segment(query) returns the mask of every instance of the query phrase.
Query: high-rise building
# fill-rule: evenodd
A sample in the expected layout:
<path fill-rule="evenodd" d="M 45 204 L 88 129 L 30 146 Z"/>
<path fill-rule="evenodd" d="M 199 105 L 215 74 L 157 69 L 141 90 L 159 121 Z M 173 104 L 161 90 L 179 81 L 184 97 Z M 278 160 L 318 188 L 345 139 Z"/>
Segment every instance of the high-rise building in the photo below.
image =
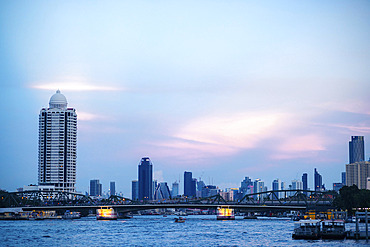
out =
<path fill-rule="evenodd" d="M 343 186 L 347 185 L 346 184 L 346 172 L 342 172 L 341 174 L 341 178 Z"/>
<path fill-rule="evenodd" d="M 275 191 L 281 190 L 281 183 L 280 179 L 277 179 L 273 181 L 272 184 L 272 190 Z"/>
<path fill-rule="evenodd" d="M 323 189 L 322 178 L 322 177 L 315 168 L 314 171 L 314 185 L 315 191 L 321 191 Z"/>
<path fill-rule="evenodd" d="M 304 190 L 308 190 L 308 175 L 307 173 L 303 173 L 302 177 L 303 189 Z M 305 195 L 307 195 L 307 192 L 304 192 Z"/>
<path fill-rule="evenodd" d="M 204 182 L 205 181 L 200 180 L 196 182 L 196 191 L 202 191 L 203 187 L 205 187 L 206 186 Z"/>
<path fill-rule="evenodd" d="M 139 185 L 138 180 L 133 180 L 132 183 L 132 200 L 138 200 L 139 196 Z"/>
<path fill-rule="evenodd" d="M 173 198 L 178 196 L 179 194 L 179 183 L 175 182 L 173 183 L 172 184 L 171 197 Z"/>
<path fill-rule="evenodd" d="M 102 183 L 101 185 L 98 179 L 93 179 L 95 180 L 90 180 L 90 196 L 102 196 Z"/>
<path fill-rule="evenodd" d="M 272 190 L 275 191 L 280 191 L 281 189 L 281 180 L 279 179 L 277 179 L 273 181 L 272 184 Z M 283 193 L 281 192 L 277 192 L 279 193 L 275 193 L 278 198 L 281 198 Z M 275 199 L 277 198 L 272 198 Z"/>
<path fill-rule="evenodd" d="M 193 197 L 197 196 L 196 195 L 196 179 L 193 179 L 192 176 L 192 172 L 186 172 L 185 170 L 184 175 L 184 196 Z"/>
<path fill-rule="evenodd" d="M 170 196 L 170 191 L 168 187 L 167 182 L 162 182 L 158 183 L 158 184 L 154 194 L 154 199 L 157 200 L 168 199 L 172 196 Z"/>
<path fill-rule="evenodd" d="M 239 190 L 242 195 L 244 195 L 248 194 L 253 193 L 253 184 L 252 180 L 248 177 L 244 177 L 246 178 L 241 182 L 241 186 Z"/>
<path fill-rule="evenodd" d="M 55 191 L 75 192 L 76 176 L 76 158 L 77 136 L 77 115 L 75 109 L 71 108 L 67 108 L 67 101 L 65 96 L 58 90 L 50 99 L 49 104 L 49 108 L 42 108 L 39 117 L 38 166 L 38 184 L 41 186 L 53 186 Z"/>
<path fill-rule="evenodd" d="M 346 165 L 346 185 L 349 186 L 355 185 L 360 189 L 367 189 L 367 180 L 370 176 L 370 162 L 366 161 L 362 161 L 364 162 L 357 162 L 349 164 Z"/>
<path fill-rule="evenodd" d="M 140 163 L 138 167 L 139 179 L 138 178 L 139 188 L 139 200 L 152 200 L 153 198 L 153 178 L 152 174 L 153 172 L 153 168 L 152 163 L 148 157 L 143 157 L 145 158 L 142 158 Z"/>
<path fill-rule="evenodd" d="M 115 187 L 115 183 L 116 182 L 112 181 L 110 183 L 110 195 L 115 195 L 116 194 Z"/>
<path fill-rule="evenodd" d="M 257 193 L 264 192 L 264 188 L 265 188 L 263 180 L 262 182 L 261 179 L 256 179 L 253 184 L 253 189 L 254 189 L 253 193 Z M 255 195 L 254 197 L 255 199 L 259 198 L 257 199 L 261 198 L 261 195 Z"/>
<path fill-rule="evenodd" d="M 303 188 L 303 182 L 299 180 L 292 180 L 292 190 L 302 190 Z"/>
<path fill-rule="evenodd" d="M 364 136 L 353 136 L 352 135 L 351 140 L 349 143 L 349 164 L 357 162 L 365 161 L 364 148 Z"/>

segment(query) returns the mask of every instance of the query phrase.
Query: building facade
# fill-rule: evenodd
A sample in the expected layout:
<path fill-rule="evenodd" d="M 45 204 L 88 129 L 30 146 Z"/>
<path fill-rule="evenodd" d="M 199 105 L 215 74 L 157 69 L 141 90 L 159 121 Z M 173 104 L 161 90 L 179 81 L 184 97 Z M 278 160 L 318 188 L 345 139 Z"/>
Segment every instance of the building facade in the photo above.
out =
<path fill-rule="evenodd" d="M 322 177 L 315 168 L 314 171 L 314 190 L 317 191 L 321 191 L 323 190 Z"/>
<path fill-rule="evenodd" d="M 90 196 L 102 196 L 102 185 L 98 179 L 92 179 L 94 180 L 90 180 Z"/>
<path fill-rule="evenodd" d="M 303 173 L 302 177 L 303 189 L 304 190 L 308 190 L 308 175 L 307 173 Z M 307 195 L 307 192 L 304 193 Z"/>
<path fill-rule="evenodd" d="M 138 180 L 133 180 L 132 183 L 132 200 L 138 200 L 139 196 L 139 185 Z"/>
<path fill-rule="evenodd" d="M 172 187 L 171 194 L 172 198 L 177 197 L 179 194 L 179 183 L 175 182 L 173 184 L 172 182 Z"/>
<path fill-rule="evenodd" d="M 196 180 L 192 178 L 192 172 L 186 172 L 185 170 L 184 175 L 184 196 L 193 197 L 197 196 L 196 195 Z"/>
<path fill-rule="evenodd" d="M 152 163 L 148 157 L 143 157 L 145 158 L 142 158 L 140 163 L 138 167 L 139 179 L 138 178 L 139 188 L 139 195 L 138 199 L 141 200 L 152 200 L 153 198 L 153 191 L 154 193 L 153 184 L 153 167 Z"/>
<path fill-rule="evenodd" d="M 346 165 L 346 185 L 349 186 L 355 185 L 360 189 L 367 189 L 367 180 L 370 176 L 370 162 L 366 161 L 362 161 L 364 162 L 357 162 L 349 164 Z"/>
<path fill-rule="evenodd" d="M 155 200 L 159 200 L 170 199 L 171 197 L 170 191 L 168 186 L 167 183 L 168 182 L 159 182 L 157 186 L 154 194 L 154 198 Z"/>
<path fill-rule="evenodd" d="M 352 135 L 351 140 L 349 143 L 349 161 L 350 165 L 352 163 L 365 161 L 364 144 L 364 136 L 353 136 Z"/>
<path fill-rule="evenodd" d="M 115 183 L 116 182 L 112 181 L 110 183 L 110 195 L 116 195 Z"/>
<path fill-rule="evenodd" d="M 341 175 L 341 180 L 344 187 L 346 184 L 346 172 L 342 172 Z"/>
<path fill-rule="evenodd" d="M 58 90 L 50 99 L 49 104 L 49 108 L 42 108 L 39 115 L 38 168 L 38 184 L 41 186 L 53 186 L 55 191 L 75 192 L 76 176 L 76 167 L 77 129 L 77 115 L 75 109 L 71 108 L 67 108 L 67 101 L 65 96 Z"/>

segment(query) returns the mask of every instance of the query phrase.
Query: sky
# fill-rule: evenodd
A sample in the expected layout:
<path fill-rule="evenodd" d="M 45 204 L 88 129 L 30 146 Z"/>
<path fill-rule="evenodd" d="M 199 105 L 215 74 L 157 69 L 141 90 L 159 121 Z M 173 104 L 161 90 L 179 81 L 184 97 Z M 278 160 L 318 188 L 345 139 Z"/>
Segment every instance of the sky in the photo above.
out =
<path fill-rule="evenodd" d="M 110 180 L 116 182 L 116 190 L 127 197 L 131 197 L 131 181 L 137 179 L 137 167 L 142 157 L 149 157 L 153 163 L 155 180 L 169 182 L 180 181 L 181 192 L 184 171 L 192 171 L 194 177 L 222 188 L 239 187 L 244 177 L 261 178 L 270 189 L 273 180 L 278 178 L 290 185 L 292 179 L 300 179 L 304 172 L 308 173 L 309 187 L 313 189 L 313 169 L 317 168 L 327 188 L 331 190 L 333 182 L 339 182 L 348 160 L 348 142 L 352 136 L 360 135 L 365 137 L 365 157 L 370 158 L 370 123 L 370 1 L 108 1 L 0 1 L 0 175 L 0 188 L 12 191 L 25 185 L 37 183 L 38 163 L 38 115 L 42 107 L 48 107 L 50 97 L 59 89 L 67 98 L 68 106 L 76 109 L 78 117 L 77 172 L 77 191 L 88 191 L 89 179 L 100 179 L 104 191 L 108 190 Z"/>

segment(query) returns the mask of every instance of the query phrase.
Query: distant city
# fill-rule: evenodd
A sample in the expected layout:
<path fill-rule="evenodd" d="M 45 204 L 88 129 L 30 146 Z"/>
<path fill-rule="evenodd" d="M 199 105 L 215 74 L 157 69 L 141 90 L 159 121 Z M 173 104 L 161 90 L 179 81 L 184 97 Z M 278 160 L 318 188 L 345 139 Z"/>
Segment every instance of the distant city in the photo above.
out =
<path fill-rule="evenodd" d="M 42 191 L 57 191 L 76 192 L 76 175 L 77 123 L 77 116 L 75 108 L 67 108 L 67 98 L 58 90 L 50 99 L 48 108 L 42 108 L 39 117 L 39 138 L 38 161 L 38 184 L 25 186 L 16 190 L 21 191 L 37 190 Z M 180 180 L 172 182 L 170 189 L 168 182 L 153 180 L 153 164 L 149 157 L 142 157 L 138 166 L 138 178 L 131 181 L 131 199 L 143 201 L 150 200 L 164 200 L 181 197 L 194 198 L 203 198 L 220 194 L 225 200 L 234 201 L 242 199 L 245 195 L 256 194 L 270 190 L 305 190 L 324 191 L 328 190 L 317 168 L 314 167 L 313 188 L 308 188 L 309 174 L 304 172 L 301 179 L 295 179 L 288 183 L 277 178 L 273 180 L 270 188 L 265 182 L 258 178 L 254 179 L 246 176 L 238 188 L 226 188 L 222 189 L 213 184 L 207 184 L 200 179 L 194 179 L 192 171 L 184 171 L 183 182 L 183 194 L 180 194 Z M 345 171 L 338 175 L 342 180 L 332 184 L 332 189 L 338 192 L 343 186 L 355 185 L 360 189 L 370 189 L 370 161 L 365 161 L 365 145 L 364 136 L 352 136 L 349 142 L 349 163 L 344 166 Z M 91 179 L 88 192 L 84 193 L 96 198 L 107 198 L 112 195 L 125 195 L 116 192 L 116 181 L 111 181 L 107 192 L 103 193 L 103 186 L 98 179 Z M 280 193 L 282 197 L 291 195 L 288 193 Z"/>

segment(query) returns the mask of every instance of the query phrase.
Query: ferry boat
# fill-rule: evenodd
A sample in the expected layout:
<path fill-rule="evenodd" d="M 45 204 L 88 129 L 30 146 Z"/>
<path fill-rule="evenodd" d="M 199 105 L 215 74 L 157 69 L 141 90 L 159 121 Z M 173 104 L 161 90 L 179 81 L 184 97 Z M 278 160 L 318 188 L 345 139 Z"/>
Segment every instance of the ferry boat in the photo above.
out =
<path fill-rule="evenodd" d="M 293 240 L 294 239 L 311 239 L 315 240 L 316 239 L 320 239 L 320 224 L 321 220 L 301 220 L 297 222 L 295 222 L 295 224 L 294 231 L 292 235 Z"/>
<path fill-rule="evenodd" d="M 344 239 L 346 236 L 345 225 L 345 221 L 343 220 L 323 220 L 322 223 L 321 238 L 324 239 Z"/>
<path fill-rule="evenodd" d="M 235 220 L 234 209 L 230 209 L 229 207 L 218 207 L 217 210 L 217 220 Z"/>
<path fill-rule="evenodd" d="M 113 208 L 103 207 L 99 209 L 97 209 L 96 214 L 97 220 L 117 220 L 117 214 Z"/>

